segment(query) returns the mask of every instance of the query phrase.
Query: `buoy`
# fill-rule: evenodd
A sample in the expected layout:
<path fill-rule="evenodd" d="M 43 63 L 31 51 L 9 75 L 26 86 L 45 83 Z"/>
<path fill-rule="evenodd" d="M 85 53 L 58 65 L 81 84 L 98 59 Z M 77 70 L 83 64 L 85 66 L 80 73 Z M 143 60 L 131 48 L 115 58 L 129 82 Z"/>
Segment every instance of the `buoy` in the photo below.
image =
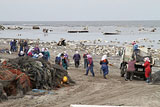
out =
<path fill-rule="evenodd" d="M 64 83 L 68 81 L 68 79 L 66 75 L 65 77 L 64 75 L 63 80 Z"/>

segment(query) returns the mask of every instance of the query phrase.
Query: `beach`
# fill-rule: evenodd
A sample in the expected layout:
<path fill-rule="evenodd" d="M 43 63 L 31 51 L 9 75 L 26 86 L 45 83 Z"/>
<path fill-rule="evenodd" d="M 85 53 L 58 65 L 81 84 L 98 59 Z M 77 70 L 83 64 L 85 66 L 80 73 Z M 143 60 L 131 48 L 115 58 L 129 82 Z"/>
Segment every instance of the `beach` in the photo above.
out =
<path fill-rule="evenodd" d="M 22 27 L 22 30 L 16 30 L 6 29 L 0 31 L 0 43 L 1 49 L 11 49 L 9 44 L 12 39 L 27 39 L 30 46 L 34 46 L 38 43 L 40 49 L 44 47 L 48 48 L 51 56 L 50 61 L 51 63 L 55 63 L 55 58 L 58 54 L 67 51 L 70 60 L 68 72 L 70 76 L 76 83 L 74 86 L 68 86 L 60 88 L 57 90 L 51 90 L 52 94 L 47 94 L 39 96 L 26 95 L 22 98 L 16 99 L 10 99 L 6 101 L 1 103 L 0 106 L 7 107 L 15 107 L 19 106 L 26 107 L 24 106 L 33 107 L 45 107 L 49 106 L 60 107 L 68 107 L 72 104 L 93 105 L 99 105 L 122 106 L 133 106 L 156 107 L 160 105 L 160 89 L 159 85 L 150 85 L 146 83 L 143 79 L 136 78 L 132 81 L 127 81 L 122 77 L 120 75 L 120 69 L 121 57 L 118 53 L 124 48 L 129 45 L 134 41 L 140 46 L 150 48 L 153 56 L 157 61 L 157 66 L 160 59 L 160 40 L 159 36 L 160 32 L 160 26 L 155 26 L 146 24 L 146 26 L 140 23 L 139 25 L 131 23 L 131 25 L 122 24 L 114 25 L 113 26 L 111 22 L 109 25 L 102 23 L 97 24 L 95 21 L 96 25 L 90 24 L 90 26 L 83 24 L 68 24 L 48 25 L 35 25 L 41 27 L 38 30 L 32 29 L 33 25 L 27 25 L 17 24 L 16 26 Z M 90 72 L 88 76 L 84 75 L 86 70 L 83 66 L 83 59 L 82 57 L 86 50 L 92 55 L 94 63 L 94 67 L 95 77 L 92 77 Z M 102 74 L 100 72 L 100 66 L 99 62 L 103 54 L 107 54 L 109 62 L 112 66 L 109 66 L 109 75 L 107 75 L 107 79 L 104 79 Z M 72 57 L 77 50 L 81 54 L 80 68 L 74 68 L 74 61 Z M 12 54 L 4 53 L 0 53 L 0 59 L 7 59 L 14 58 L 18 57 L 18 52 L 13 52 Z M 69 30 L 84 30 L 84 29 L 89 31 L 89 33 L 68 33 Z M 67 46 L 57 46 L 58 41 L 63 37 L 66 41 Z M 118 35 L 102 35 L 106 32 L 118 32 Z M 160 67 L 154 67 L 152 73 L 159 71 Z M 13 25 L 6 24 L 5 27 L 15 27 L 14 23 Z M 49 29 L 49 33 L 44 33 L 42 29 Z M 157 29 L 153 32 L 151 31 L 155 28 Z"/>

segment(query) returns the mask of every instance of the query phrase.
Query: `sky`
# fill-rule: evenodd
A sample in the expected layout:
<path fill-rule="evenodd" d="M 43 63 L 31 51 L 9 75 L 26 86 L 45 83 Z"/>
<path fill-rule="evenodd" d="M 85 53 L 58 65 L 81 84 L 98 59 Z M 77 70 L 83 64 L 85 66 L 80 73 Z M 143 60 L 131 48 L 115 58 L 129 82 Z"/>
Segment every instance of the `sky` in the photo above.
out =
<path fill-rule="evenodd" d="M 120 20 L 160 20 L 160 0 L 0 0 L 0 21 L 101 21 Z"/>

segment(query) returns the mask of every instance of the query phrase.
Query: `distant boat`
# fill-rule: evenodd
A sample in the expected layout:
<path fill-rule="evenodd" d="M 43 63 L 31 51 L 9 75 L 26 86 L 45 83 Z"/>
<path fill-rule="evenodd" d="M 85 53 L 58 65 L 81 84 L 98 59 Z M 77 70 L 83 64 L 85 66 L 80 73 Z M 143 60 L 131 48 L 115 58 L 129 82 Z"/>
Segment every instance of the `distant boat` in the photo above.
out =
<path fill-rule="evenodd" d="M 103 33 L 103 35 L 118 35 L 120 33 L 114 32 L 107 32 Z"/>
<path fill-rule="evenodd" d="M 88 33 L 90 31 L 86 30 L 70 30 L 72 31 L 68 31 L 68 33 Z"/>

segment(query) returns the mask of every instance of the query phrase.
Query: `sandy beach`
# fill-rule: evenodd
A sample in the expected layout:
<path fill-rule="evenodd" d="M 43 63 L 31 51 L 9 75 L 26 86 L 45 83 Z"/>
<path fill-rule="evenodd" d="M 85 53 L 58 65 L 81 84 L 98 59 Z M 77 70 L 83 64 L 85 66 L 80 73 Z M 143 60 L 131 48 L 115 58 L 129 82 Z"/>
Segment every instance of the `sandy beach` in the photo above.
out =
<path fill-rule="evenodd" d="M 39 96 L 26 95 L 22 98 L 16 99 L 10 99 L 6 101 L 1 103 L 0 106 L 7 107 L 15 107 L 19 106 L 24 107 L 26 106 L 31 107 L 45 107 L 49 106 L 60 107 L 68 107 L 72 104 L 96 105 L 100 105 L 123 106 L 138 106 L 151 107 L 155 107 L 159 106 L 160 95 L 160 89 L 159 85 L 149 85 L 142 79 L 134 78 L 134 81 L 125 81 L 123 77 L 120 77 L 120 71 L 119 67 L 121 57 L 116 54 L 122 47 L 114 45 L 105 45 L 107 46 L 99 45 L 84 45 L 85 41 L 78 42 L 74 41 L 68 41 L 66 46 L 57 46 L 56 43 L 50 42 L 41 42 L 39 45 L 40 48 L 44 47 L 48 47 L 51 55 L 50 62 L 53 63 L 55 58 L 57 54 L 62 52 L 67 51 L 70 60 L 70 64 L 68 72 L 71 77 L 76 83 L 74 86 L 64 87 L 60 88 L 57 90 L 51 90 L 52 94 L 47 94 Z M 95 77 L 92 77 L 89 72 L 89 76 L 85 76 L 85 70 L 83 67 L 83 58 L 81 59 L 79 68 L 74 68 L 74 62 L 72 58 L 76 50 L 78 50 L 81 56 L 84 54 L 85 50 L 90 50 L 93 57 Z M 100 73 L 100 66 L 99 62 L 103 53 L 107 54 L 109 51 L 109 55 L 108 60 L 114 66 L 109 66 L 109 74 L 105 80 L 102 75 Z M 14 58 L 18 57 L 17 52 L 11 54 L 5 53 L 0 53 L 0 57 L 3 59 Z M 1 39 L 1 48 L 9 48 L 9 41 L 12 39 Z M 159 51 L 152 50 L 158 60 Z M 30 40 L 31 46 L 34 46 L 37 40 Z M 154 72 L 158 71 L 160 67 L 156 67 L 153 71 Z"/>
<path fill-rule="evenodd" d="M 160 8 L 160 0 L 2 0 L 0 3 L 0 84 L 0 107 L 160 107 L 160 15 L 158 11 Z"/>

